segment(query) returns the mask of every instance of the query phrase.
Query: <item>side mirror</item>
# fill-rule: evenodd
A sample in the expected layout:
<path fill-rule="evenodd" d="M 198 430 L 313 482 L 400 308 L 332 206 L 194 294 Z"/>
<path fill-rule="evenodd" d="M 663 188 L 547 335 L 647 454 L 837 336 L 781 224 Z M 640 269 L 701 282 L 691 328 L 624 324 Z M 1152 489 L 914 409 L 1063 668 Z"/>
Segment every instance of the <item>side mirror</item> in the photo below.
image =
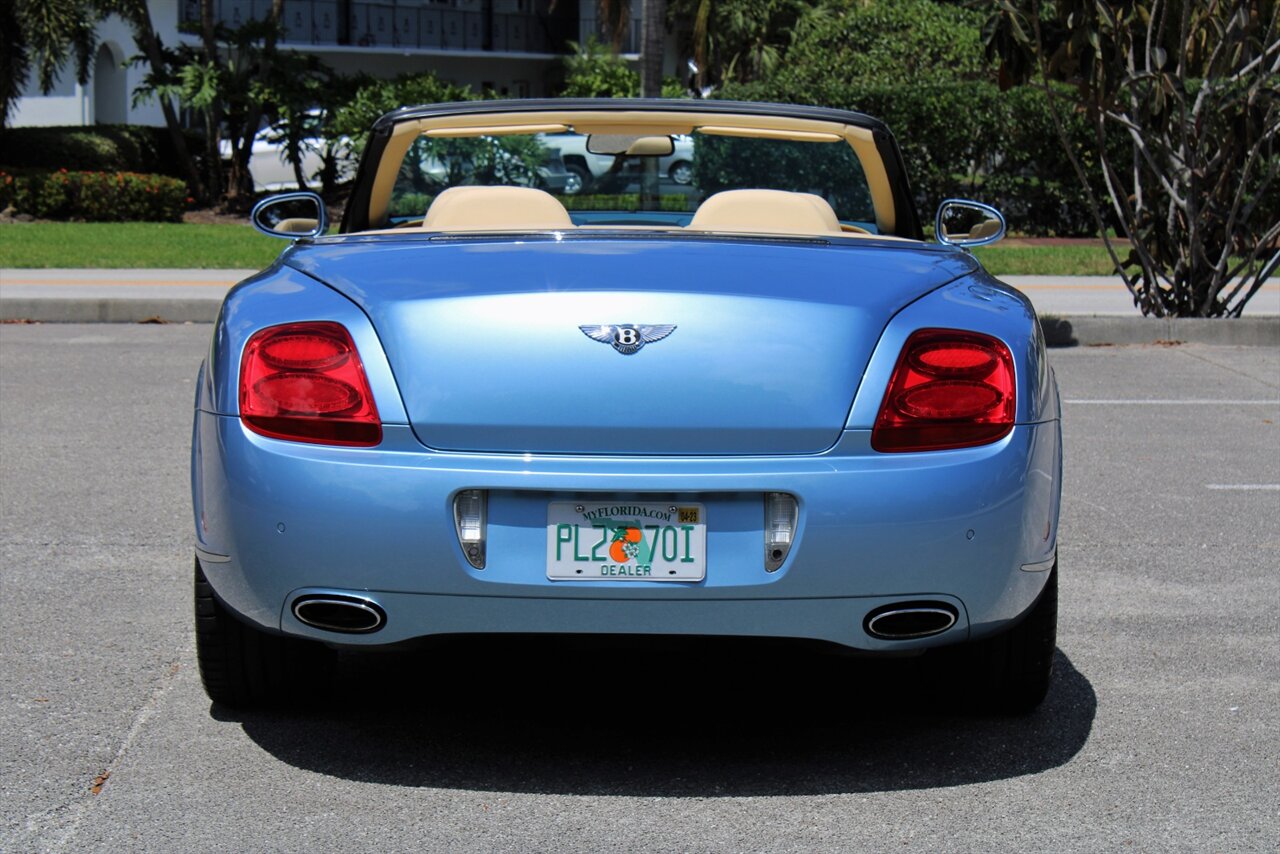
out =
<path fill-rule="evenodd" d="M 267 197 L 256 204 L 251 213 L 251 224 L 259 231 L 268 236 L 287 239 L 312 238 L 323 235 L 328 229 L 327 212 L 323 201 L 317 194 L 310 192 L 296 192 Z"/>
<path fill-rule="evenodd" d="M 943 244 L 967 247 L 991 244 L 1003 238 L 1006 232 L 1006 221 L 996 208 L 975 201 L 958 199 L 947 199 L 940 205 L 935 220 L 935 233 L 938 241 Z"/>

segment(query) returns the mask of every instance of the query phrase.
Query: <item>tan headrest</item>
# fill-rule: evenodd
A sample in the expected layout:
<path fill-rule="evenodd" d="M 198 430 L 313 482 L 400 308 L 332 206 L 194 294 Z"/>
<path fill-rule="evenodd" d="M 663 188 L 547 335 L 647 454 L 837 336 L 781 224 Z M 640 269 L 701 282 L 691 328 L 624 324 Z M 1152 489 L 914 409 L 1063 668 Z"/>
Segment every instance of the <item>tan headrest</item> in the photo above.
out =
<path fill-rule="evenodd" d="M 444 190 L 433 200 L 426 214 L 421 228 L 436 231 L 559 229 L 573 228 L 573 224 L 564 206 L 550 194 L 542 190 L 531 188 L 500 186 L 460 186 Z"/>
<path fill-rule="evenodd" d="M 278 222 L 272 227 L 275 231 L 287 233 L 307 233 L 315 230 L 318 224 L 318 220 L 314 218 L 287 218 Z"/>
<path fill-rule="evenodd" d="M 968 234 L 968 239 L 984 239 L 993 236 L 998 233 L 1001 227 L 999 220 L 995 219 L 987 219 L 973 227 Z"/>
<path fill-rule="evenodd" d="M 816 194 L 763 189 L 726 190 L 715 194 L 702 203 L 686 228 L 696 230 L 759 233 L 814 234 L 841 232 L 839 220 L 828 202 Z"/>

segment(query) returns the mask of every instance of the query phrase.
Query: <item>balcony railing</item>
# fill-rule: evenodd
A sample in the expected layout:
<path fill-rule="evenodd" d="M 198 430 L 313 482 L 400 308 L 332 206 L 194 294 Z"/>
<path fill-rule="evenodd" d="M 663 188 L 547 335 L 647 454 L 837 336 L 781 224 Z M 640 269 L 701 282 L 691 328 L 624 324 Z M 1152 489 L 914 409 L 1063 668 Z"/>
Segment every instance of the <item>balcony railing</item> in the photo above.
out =
<path fill-rule="evenodd" d="M 381 2 L 361 2 L 357 0 L 284 0 L 282 44 L 322 45 L 345 45 L 371 48 L 420 49 L 521 53 L 560 53 L 566 51 L 566 42 L 580 34 L 576 16 L 552 15 L 545 11 L 505 13 L 466 11 L 442 4 L 411 0 L 392 0 Z M 268 16 L 272 0 L 215 0 L 214 11 L 216 21 L 231 28 Z M 183 0 L 181 19 L 184 24 L 199 24 L 200 0 Z M 545 1 L 534 5 L 546 9 Z"/>

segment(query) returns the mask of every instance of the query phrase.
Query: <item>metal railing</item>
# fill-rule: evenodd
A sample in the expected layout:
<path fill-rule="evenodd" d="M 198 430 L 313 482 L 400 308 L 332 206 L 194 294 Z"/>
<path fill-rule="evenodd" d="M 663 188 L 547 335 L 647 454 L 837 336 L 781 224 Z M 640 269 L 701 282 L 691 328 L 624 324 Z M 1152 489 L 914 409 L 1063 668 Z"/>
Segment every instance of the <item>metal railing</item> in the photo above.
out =
<path fill-rule="evenodd" d="M 577 18 L 540 12 L 499 13 L 461 10 L 448 5 L 412 0 L 365 2 L 358 0 L 284 0 L 281 44 L 342 45 L 372 48 L 414 48 L 486 52 L 531 53 L 560 53 L 566 51 L 566 42 L 580 33 Z M 215 0 L 214 12 L 217 22 L 233 28 L 268 16 L 272 0 Z M 185 24 L 199 24 L 200 0 L 182 0 L 181 21 Z"/>

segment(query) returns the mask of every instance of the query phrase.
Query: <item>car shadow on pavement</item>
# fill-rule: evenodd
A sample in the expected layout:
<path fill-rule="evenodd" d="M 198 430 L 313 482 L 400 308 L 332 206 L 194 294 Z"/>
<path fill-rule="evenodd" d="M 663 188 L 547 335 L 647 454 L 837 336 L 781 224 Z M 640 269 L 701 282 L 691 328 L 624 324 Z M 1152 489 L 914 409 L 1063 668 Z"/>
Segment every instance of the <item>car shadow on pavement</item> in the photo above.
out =
<path fill-rule="evenodd" d="M 867 660 L 720 642 L 695 650 L 677 647 L 560 648 L 521 640 L 490 649 L 444 646 L 425 651 L 345 656 L 333 684 L 292 708 L 249 713 L 211 706 L 214 718 L 238 722 L 255 743 L 280 760 L 298 768 L 346 779 L 396 785 L 550 794 L 713 797 L 847 793 L 947 787 L 1035 774 L 1067 763 L 1087 742 L 1098 703 L 1090 681 L 1058 650 L 1054 678 L 1047 700 L 1030 716 L 1000 717 L 965 708 L 971 689 L 925 659 Z"/>

